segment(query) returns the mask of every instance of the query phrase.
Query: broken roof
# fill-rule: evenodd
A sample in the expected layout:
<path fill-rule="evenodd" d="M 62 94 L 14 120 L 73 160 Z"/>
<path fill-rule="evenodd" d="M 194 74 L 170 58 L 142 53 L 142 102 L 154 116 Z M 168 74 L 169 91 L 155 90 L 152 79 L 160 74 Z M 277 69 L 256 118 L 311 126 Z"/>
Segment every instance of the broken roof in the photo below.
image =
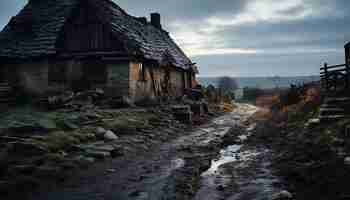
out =
<path fill-rule="evenodd" d="M 149 23 L 143 23 L 135 17 L 128 14 L 112 1 L 108 0 L 29 0 L 28 4 L 23 8 L 17 16 L 11 18 L 10 22 L 7 24 L 0 34 L 0 57 L 13 58 L 28 58 L 39 57 L 57 54 L 58 50 L 56 43 L 65 24 L 76 8 L 82 3 L 86 3 L 94 8 L 97 14 L 103 22 L 109 25 L 111 32 L 123 42 L 129 54 L 137 54 L 142 56 L 147 59 L 155 60 L 162 64 L 165 54 L 169 55 L 174 66 L 180 67 L 186 69 L 192 68 L 193 64 L 191 61 L 173 40 L 166 31 L 155 27 Z"/>

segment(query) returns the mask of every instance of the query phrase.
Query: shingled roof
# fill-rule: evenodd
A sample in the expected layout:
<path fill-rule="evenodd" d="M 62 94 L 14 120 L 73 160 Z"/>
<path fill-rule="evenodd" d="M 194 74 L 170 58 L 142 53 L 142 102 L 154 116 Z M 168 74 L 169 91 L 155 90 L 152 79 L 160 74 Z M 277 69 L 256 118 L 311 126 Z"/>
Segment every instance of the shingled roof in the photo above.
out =
<path fill-rule="evenodd" d="M 155 60 L 162 64 L 165 55 L 170 56 L 173 65 L 181 68 L 188 69 L 193 65 L 191 61 L 173 40 L 166 31 L 155 27 L 149 23 L 145 24 L 136 18 L 128 14 L 116 4 L 109 0 L 30 0 L 17 16 L 11 18 L 10 22 L 5 27 L 0 34 L 0 57 L 11 58 L 29 58 L 53 55 L 57 54 L 58 50 L 56 43 L 65 24 L 74 11 L 82 2 L 87 3 L 95 9 L 97 14 L 103 22 L 109 25 L 112 33 L 122 41 L 130 54 L 139 54 L 147 59 Z"/>

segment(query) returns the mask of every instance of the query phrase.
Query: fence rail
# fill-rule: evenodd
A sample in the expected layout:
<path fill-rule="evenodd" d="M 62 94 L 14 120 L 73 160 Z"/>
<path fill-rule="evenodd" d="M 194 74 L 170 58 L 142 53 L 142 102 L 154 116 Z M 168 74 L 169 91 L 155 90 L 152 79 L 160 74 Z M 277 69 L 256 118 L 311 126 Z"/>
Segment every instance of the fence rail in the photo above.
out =
<path fill-rule="evenodd" d="M 330 95 L 333 94 L 339 93 L 343 93 L 348 89 L 349 89 L 350 84 L 349 83 L 349 75 L 350 70 L 349 68 L 349 64 L 342 64 L 330 66 L 326 63 L 320 69 L 321 84 L 325 93 Z"/>

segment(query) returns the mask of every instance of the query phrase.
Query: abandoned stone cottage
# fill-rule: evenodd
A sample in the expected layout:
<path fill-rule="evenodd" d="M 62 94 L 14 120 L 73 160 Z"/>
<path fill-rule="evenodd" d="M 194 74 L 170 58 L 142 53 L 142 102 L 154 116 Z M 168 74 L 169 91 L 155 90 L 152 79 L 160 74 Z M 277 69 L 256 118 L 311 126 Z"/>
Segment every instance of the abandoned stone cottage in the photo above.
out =
<path fill-rule="evenodd" d="M 152 13 L 150 22 L 144 17 L 134 17 L 128 14 L 116 4 L 109 0 L 29 0 L 28 4 L 21 10 L 19 14 L 13 17 L 0 34 L 0 82 L 7 82 L 24 90 L 29 93 L 37 95 L 46 95 L 69 90 L 75 91 L 102 88 L 108 96 L 115 97 L 127 96 L 134 102 L 149 98 L 154 98 L 165 95 L 175 97 L 182 96 L 185 90 L 192 87 L 195 82 L 197 68 L 162 27 L 160 14 Z"/>

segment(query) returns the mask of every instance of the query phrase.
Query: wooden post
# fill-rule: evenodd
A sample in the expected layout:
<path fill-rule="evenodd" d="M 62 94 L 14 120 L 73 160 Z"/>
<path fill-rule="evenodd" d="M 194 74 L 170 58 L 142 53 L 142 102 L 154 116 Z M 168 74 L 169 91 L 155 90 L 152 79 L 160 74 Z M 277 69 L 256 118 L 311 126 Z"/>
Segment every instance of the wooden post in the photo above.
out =
<path fill-rule="evenodd" d="M 329 88 L 328 79 L 328 64 L 326 63 L 324 63 L 324 71 L 325 85 L 326 92 L 328 92 Z"/>
<path fill-rule="evenodd" d="M 346 83 L 346 90 L 350 89 L 349 88 L 350 83 L 349 78 L 349 74 L 350 76 L 349 71 L 350 73 L 349 64 L 349 49 L 346 49 L 345 52 L 345 57 L 346 61 L 345 59 L 346 71 L 346 81 L 345 79 Z M 348 91 L 344 92 L 347 93 L 347 92 Z"/>

